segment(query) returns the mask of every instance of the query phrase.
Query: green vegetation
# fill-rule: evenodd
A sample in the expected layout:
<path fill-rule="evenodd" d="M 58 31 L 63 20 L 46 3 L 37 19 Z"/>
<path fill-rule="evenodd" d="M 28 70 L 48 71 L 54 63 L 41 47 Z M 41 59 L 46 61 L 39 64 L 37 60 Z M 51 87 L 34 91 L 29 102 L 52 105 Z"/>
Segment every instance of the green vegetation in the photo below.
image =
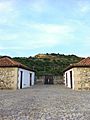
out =
<path fill-rule="evenodd" d="M 45 54 L 39 54 L 33 57 L 30 56 L 29 58 L 23 57 L 18 57 L 12 58 L 15 60 L 21 62 L 21 63 L 26 65 L 32 69 L 36 71 L 36 75 L 38 76 L 48 74 L 58 75 L 62 75 L 63 74 L 63 70 L 69 65 L 80 61 L 82 58 L 80 57 L 75 56 L 77 55 L 67 55 L 61 54 L 57 53 L 59 54 L 51 53 L 52 54 L 47 53 Z"/>

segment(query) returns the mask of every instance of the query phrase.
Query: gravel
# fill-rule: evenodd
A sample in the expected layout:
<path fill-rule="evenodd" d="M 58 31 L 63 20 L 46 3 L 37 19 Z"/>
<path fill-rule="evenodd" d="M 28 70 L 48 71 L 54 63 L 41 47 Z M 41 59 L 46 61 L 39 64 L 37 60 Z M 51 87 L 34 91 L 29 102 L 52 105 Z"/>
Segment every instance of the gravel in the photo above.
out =
<path fill-rule="evenodd" d="M 17 90 L 0 90 L 0 120 L 90 120 L 90 91 L 74 91 L 65 87 L 61 85 L 36 85 L 27 89 Z"/>

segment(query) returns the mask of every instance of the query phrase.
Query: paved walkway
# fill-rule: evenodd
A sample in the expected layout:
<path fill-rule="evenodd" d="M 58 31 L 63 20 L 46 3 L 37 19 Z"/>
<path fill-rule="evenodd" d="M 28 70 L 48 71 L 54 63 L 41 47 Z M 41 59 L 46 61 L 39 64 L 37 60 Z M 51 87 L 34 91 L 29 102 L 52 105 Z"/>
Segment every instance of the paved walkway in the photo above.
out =
<path fill-rule="evenodd" d="M 17 91 L 7 90 L 0 90 L 0 120 L 90 120 L 90 91 L 83 92 L 83 91 L 80 92 L 65 88 L 64 86 L 56 85 L 36 85 L 28 89 L 16 90 Z"/>

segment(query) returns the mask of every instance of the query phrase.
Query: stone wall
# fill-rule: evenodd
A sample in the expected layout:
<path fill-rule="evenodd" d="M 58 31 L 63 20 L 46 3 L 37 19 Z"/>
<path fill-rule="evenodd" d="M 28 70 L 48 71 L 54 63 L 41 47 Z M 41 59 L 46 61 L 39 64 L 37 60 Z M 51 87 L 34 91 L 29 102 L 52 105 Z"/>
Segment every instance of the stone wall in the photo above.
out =
<path fill-rule="evenodd" d="M 17 89 L 17 72 L 18 68 L 14 68 L 6 67 L 8 68 L 4 67 L 6 68 L 0 68 L 0 89 Z"/>
<path fill-rule="evenodd" d="M 63 76 L 55 76 L 53 77 L 54 79 L 54 84 L 64 84 Z"/>
<path fill-rule="evenodd" d="M 54 84 L 64 84 L 63 76 L 53 76 L 54 82 Z M 44 84 L 45 76 L 39 76 L 36 80 L 36 84 Z"/>
<path fill-rule="evenodd" d="M 90 68 L 78 67 L 79 68 L 74 68 L 74 75 L 75 85 L 75 89 L 78 90 L 90 90 Z"/>

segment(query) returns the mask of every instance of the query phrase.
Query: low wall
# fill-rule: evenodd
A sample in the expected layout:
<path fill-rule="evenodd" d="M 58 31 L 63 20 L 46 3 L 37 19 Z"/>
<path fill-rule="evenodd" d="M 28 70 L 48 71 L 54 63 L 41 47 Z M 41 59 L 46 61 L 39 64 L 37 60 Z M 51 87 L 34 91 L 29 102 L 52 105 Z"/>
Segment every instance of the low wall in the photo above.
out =
<path fill-rule="evenodd" d="M 53 76 L 54 84 L 64 84 L 63 76 Z M 44 84 L 45 76 L 39 76 L 36 80 L 36 84 Z"/>

